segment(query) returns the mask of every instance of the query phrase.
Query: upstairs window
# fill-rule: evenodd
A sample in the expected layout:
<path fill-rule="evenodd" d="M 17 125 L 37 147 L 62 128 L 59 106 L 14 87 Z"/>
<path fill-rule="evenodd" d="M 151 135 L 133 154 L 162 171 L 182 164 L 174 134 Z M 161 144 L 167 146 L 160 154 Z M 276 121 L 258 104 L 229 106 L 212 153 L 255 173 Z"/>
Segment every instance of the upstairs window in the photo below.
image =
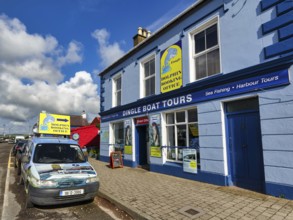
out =
<path fill-rule="evenodd" d="M 220 57 L 218 35 L 218 27 L 217 23 L 214 23 L 198 32 L 193 35 L 194 46 L 193 51 L 193 55 L 195 67 L 195 78 L 196 80 L 211 76 L 215 74 L 220 73 Z"/>
<path fill-rule="evenodd" d="M 142 84 L 142 96 L 145 97 L 150 96 L 155 94 L 155 58 L 153 55 L 152 57 L 142 64 L 143 69 Z"/>
<path fill-rule="evenodd" d="M 113 83 L 113 107 L 120 106 L 121 104 L 121 75 L 117 76 L 119 77 L 114 78 Z"/>

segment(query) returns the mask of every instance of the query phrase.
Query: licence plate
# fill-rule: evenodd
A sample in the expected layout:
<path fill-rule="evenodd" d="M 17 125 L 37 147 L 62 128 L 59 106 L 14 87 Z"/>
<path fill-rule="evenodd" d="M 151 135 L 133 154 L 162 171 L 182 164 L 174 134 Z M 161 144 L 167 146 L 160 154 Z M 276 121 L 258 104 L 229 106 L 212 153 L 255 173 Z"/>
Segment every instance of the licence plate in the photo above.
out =
<path fill-rule="evenodd" d="M 75 189 L 77 190 L 72 190 L 60 191 L 60 196 L 68 196 L 77 195 L 84 194 L 84 189 Z"/>

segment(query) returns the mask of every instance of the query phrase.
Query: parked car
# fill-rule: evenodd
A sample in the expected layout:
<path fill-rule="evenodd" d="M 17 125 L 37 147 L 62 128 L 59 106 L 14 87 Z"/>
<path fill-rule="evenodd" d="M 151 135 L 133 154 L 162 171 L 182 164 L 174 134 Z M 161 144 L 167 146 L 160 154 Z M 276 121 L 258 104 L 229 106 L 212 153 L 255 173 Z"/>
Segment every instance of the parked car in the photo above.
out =
<path fill-rule="evenodd" d="M 21 183 L 24 184 L 26 195 L 26 207 L 28 208 L 34 205 L 52 205 L 69 203 L 89 200 L 93 200 L 97 193 L 99 188 L 99 180 L 96 172 L 87 160 L 77 142 L 70 139 L 62 138 L 43 138 L 34 138 L 28 142 L 28 147 L 22 156 L 21 167 Z"/>
<path fill-rule="evenodd" d="M 25 136 L 19 135 L 14 137 L 16 138 L 14 139 L 15 143 L 20 140 L 25 140 Z"/>
<path fill-rule="evenodd" d="M 13 157 L 14 156 L 16 156 L 17 150 L 18 150 L 22 147 L 24 143 L 27 143 L 27 140 L 20 140 L 18 141 L 17 142 L 13 147 L 12 152 Z"/>
<path fill-rule="evenodd" d="M 15 140 L 11 138 L 12 139 L 9 139 L 8 143 L 10 144 L 14 144 L 15 142 Z"/>
<path fill-rule="evenodd" d="M 21 142 L 23 143 L 16 151 L 16 153 L 14 161 L 14 167 L 17 168 L 17 174 L 20 175 L 21 173 L 21 159 L 24 152 L 26 152 L 26 150 L 28 146 L 28 142 L 27 141 L 25 142 Z"/>

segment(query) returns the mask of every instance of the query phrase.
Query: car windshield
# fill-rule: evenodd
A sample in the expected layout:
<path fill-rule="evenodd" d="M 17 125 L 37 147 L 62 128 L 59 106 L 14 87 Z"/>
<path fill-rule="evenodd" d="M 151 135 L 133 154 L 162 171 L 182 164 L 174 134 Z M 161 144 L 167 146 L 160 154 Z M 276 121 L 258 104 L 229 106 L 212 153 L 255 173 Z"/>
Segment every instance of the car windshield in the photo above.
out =
<path fill-rule="evenodd" d="M 83 153 L 78 145 L 63 144 L 57 143 L 59 144 L 56 143 L 52 144 L 38 144 L 36 147 L 33 160 L 36 163 L 79 163 L 84 162 L 86 161 L 84 156 Z"/>

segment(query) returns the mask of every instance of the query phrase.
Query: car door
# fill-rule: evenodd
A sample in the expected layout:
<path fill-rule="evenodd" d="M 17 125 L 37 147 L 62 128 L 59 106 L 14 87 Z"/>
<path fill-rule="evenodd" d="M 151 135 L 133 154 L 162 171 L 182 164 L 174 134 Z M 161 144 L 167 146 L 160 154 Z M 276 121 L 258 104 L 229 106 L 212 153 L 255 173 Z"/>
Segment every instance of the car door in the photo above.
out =
<path fill-rule="evenodd" d="M 24 182 L 26 182 L 28 178 L 28 169 L 29 169 L 31 165 L 32 157 L 33 143 L 29 142 L 23 153 L 23 156 L 27 156 L 29 160 L 27 163 L 22 162 L 21 165 L 21 174 Z"/>

